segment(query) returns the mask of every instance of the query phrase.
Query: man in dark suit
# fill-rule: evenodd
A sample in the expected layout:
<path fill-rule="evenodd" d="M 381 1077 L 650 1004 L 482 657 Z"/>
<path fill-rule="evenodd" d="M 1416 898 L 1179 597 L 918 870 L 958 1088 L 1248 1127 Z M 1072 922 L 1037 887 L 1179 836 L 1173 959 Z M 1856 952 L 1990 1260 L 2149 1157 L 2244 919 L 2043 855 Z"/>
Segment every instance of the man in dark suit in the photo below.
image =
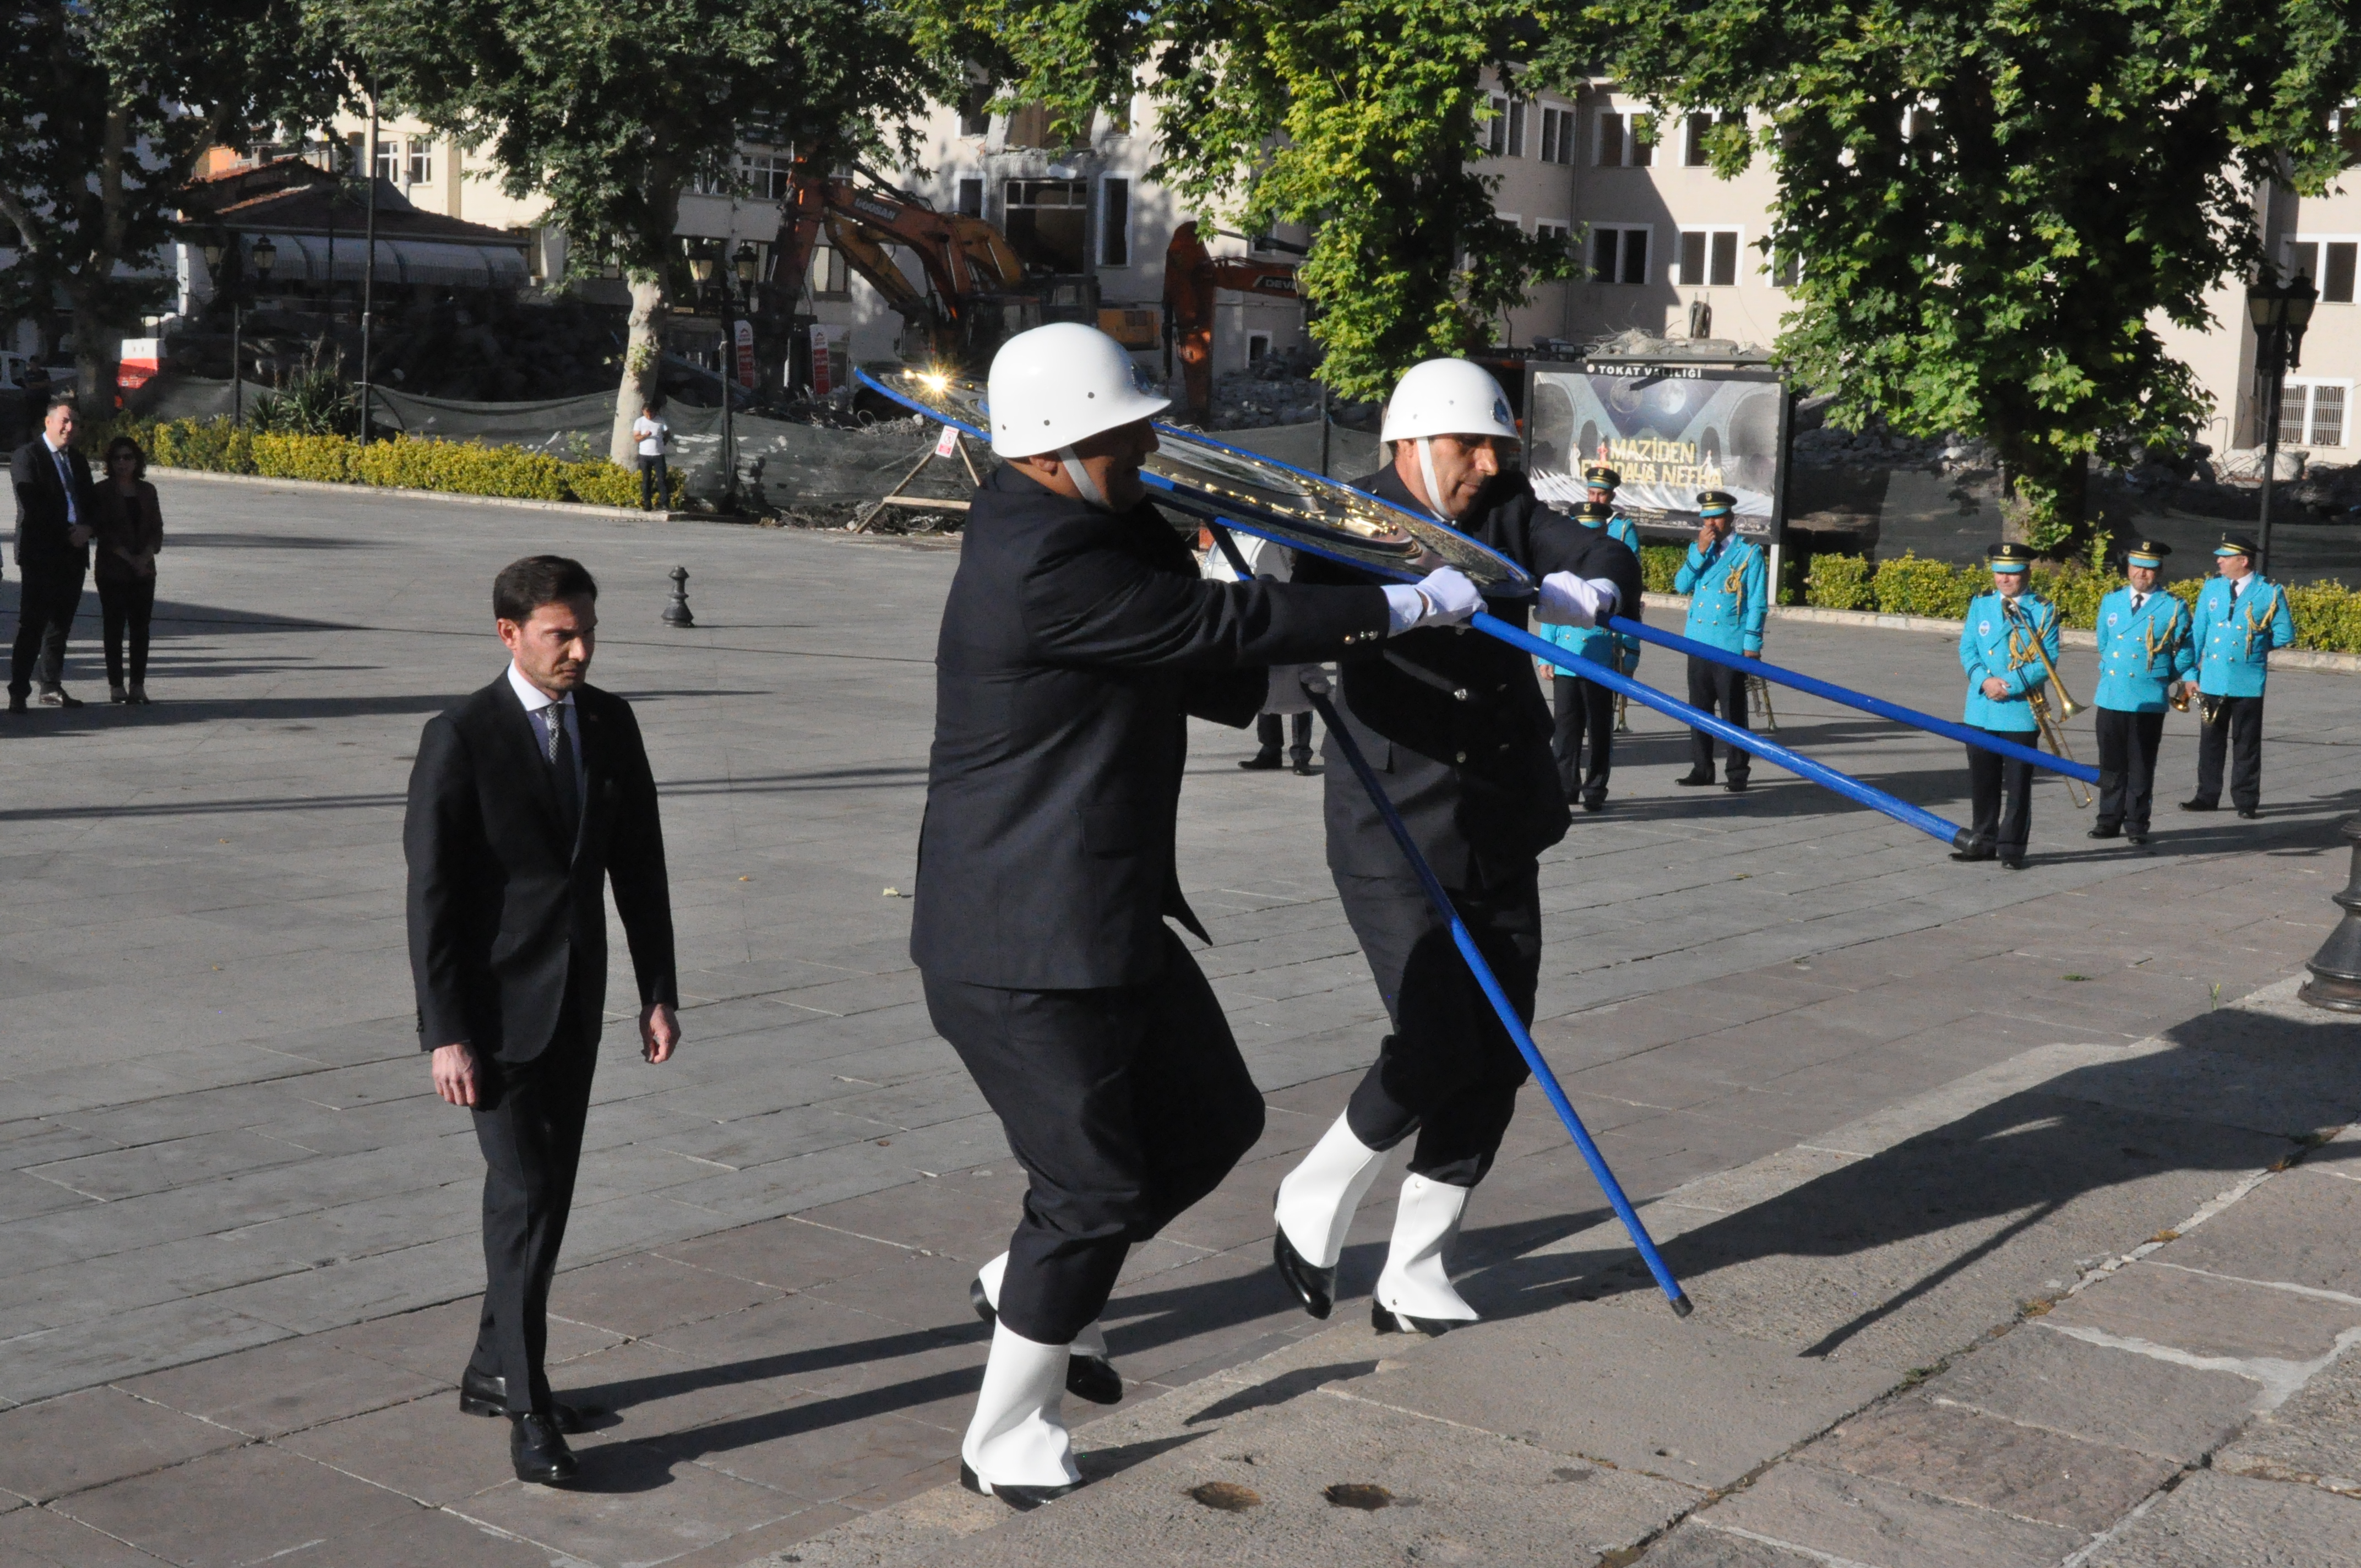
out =
<path fill-rule="evenodd" d="M 71 399 L 54 397 L 46 408 L 41 433 L 13 454 L 12 475 L 17 508 L 14 551 L 21 574 L 19 620 L 12 650 L 8 711 L 25 712 L 38 664 L 41 705 L 71 708 L 83 705 L 64 691 L 61 683 L 65 644 L 82 595 L 93 531 L 94 500 L 88 460 L 71 445 L 77 413 Z"/>
<path fill-rule="evenodd" d="M 608 962 L 603 889 L 610 880 L 638 982 L 642 1054 L 652 1064 L 667 1060 L 678 1042 L 674 943 L 657 797 L 643 744 L 629 704 L 585 683 L 594 646 L 596 584 L 578 562 L 538 555 L 510 564 L 493 585 L 498 632 L 513 659 L 504 674 L 425 725 L 410 783 L 403 841 L 409 870 L 407 919 L 421 1036 L 442 1099 L 470 1109 L 487 1168 L 483 1222 L 488 1282 L 476 1347 L 461 1381 L 462 1409 L 512 1420 L 511 1454 L 519 1478 L 557 1485 L 576 1473 L 563 1432 L 581 1429 L 582 1413 L 554 1400 L 544 1370 L 547 1297 L 569 1213 L 600 1032 Z"/>
<path fill-rule="evenodd" d="M 1490 1168 L 1529 1071 L 1374 805 L 1345 767 L 1330 767 L 1325 803 L 1329 861 L 1345 914 L 1367 956 L 1393 1027 L 1344 1113 L 1281 1184 L 1277 1201 L 1276 1266 L 1313 1317 L 1329 1315 L 1344 1237 L 1388 1150 L 1416 1134 L 1386 1262 L 1372 1296 L 1376 1328 L 1439 1333 L 1477 1315 L 1450 1285 L 1445 1257 L 1472 1190 Z M 1542 953 L 1537 855 L 1565 836 L 1571 820 L 1552 751 L 1554 723 L 1524 654 L 1490 637 L 1416 633 L 1383 658 L 1344 669 L 1339 719 L 1374 765 L 1410 832 L 1525 1023 L 1532 1016 Z M 1522 565 L 1539 581 L 1542 620 L 1587 628 L 1618 612 L 1636 619 L 1642 600 L 1638 556 L 1622 543 L 1547 508 L 1505 458 L 1520 437 L 1504 394 L 1480 366 L 1446 358 L 1414 366 L 1398 384 L 1382 424 L 1393 465 L 1356 484 L 1407 510 L 1441 519 Z M 1301 582 L 1364 581 L 1356 569 L 1307 557 L 1297 575 Z M 1526 604 L 1504 600 L 1492 612 L 1521 626 Z"/>
<path fill-rule="evenodd" d="M 1157 445 L 1148 418 L 1163 408 L 1121 345 L 1093 327 L 1060 323 L 1013 336 L 994 356 L 989 385 L 994 448 L 1007 463 L 978 490 L 939 635 L 937 710 L 911 939 L 931 1019 L 977 1080 L 1031 1181 L 1008 1253 L 986 1265 L 970 1294 L 995 1331 L 976 1411 L 961 1446 L 964 1484 L 1024 1509 L 1078 1484 L 1060 1405 L 1067 1388 L 1105 1402 L 1121 1397 L 1096 1324 L 1127 1251 L 1213 1189 L 1261 1131 L 1264 1109 L 1215 996 L 1166 917 L 1204 938 L 1175 877 L 1175 823 L 1191 715 L 1243 728 L 1265 704 L 1268 667 L 1369 652 L 1393 630 L 1466 617 L 1479 601 L 1471 583 L 1447 567 L 1416 586 L 1330 587 L 1203 579 L 1186 539 L 1146 500 L 1139 464 Z"/>

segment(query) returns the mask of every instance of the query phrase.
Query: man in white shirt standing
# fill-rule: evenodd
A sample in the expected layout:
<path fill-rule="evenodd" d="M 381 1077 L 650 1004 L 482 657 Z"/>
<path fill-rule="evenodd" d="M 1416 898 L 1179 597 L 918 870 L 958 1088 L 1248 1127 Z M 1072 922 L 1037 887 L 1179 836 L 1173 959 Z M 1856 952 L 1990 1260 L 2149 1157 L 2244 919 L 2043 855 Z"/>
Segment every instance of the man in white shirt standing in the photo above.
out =
<path fill-rule="evenodd" d="M 641 510 L 653 510 L 657 501 L 669 509 L 670 497 L 666 450 L 670 440 L 669 425 L 659 417 L 653 404 L 644 404 L 631 429 L 636 441 L 641 487 Z"/>

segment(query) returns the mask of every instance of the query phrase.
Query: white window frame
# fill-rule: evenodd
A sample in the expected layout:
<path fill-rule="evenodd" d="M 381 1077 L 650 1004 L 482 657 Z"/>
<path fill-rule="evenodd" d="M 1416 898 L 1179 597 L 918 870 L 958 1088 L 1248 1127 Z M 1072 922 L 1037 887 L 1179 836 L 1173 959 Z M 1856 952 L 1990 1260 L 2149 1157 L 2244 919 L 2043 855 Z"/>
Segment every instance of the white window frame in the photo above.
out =
<path fill-rule="evenodd" d="M 1693 280 L 1683 274 L 1684 262 L 1678 248 L 1667 259 L 1668 277 L 1676 286 L 1686 288 L 1735 288 L 1743 274 L 1745 231 L 1741 225 L 1684 225 L 1679 226 L 1678 235 L 1683 242 L 1692 234 L 1707 236 L 1701 278 Z M 1726 283 L 1711 282 L 1713 237 L 1726 234 L 1733 236 L 1733 262 L 1730 280 Z"/>
<path fill-rule="evenodd" d="M 1715 124 L 1746 121 L 1744 111 L 1721 109 L 1693 109 L 1682 111 L 1681 118 L 1681 167 L 1711 169 L 1710 163 L 1704 158 L 1693 115 L 1706 115 Z"/>
<path fill-rule="evenodd" d="M 1587 275 L 1586 280 L 1595 285 L 1625 286 L 1645 286 L 1651 283 L 1659 262 L 1659 255 L 1653 243 L 1653 224 L 1609 222 L 1590 225 L 1586 236 L 1585 269 L 1587 274 L 1597 255 L 1597 236 L 1603 231 L 1610 230 L 1624 234 L 1638 232 L 1647 236 L 1645 266 L 1641 278 L 1628 280 L 1622 277 L 1624 239 L 1618 242 L 1618 277 L 1605 278 Z"/>
<path fill-rule="evenodd" d="M 2301 430 L 2290 430 L 2282 415 L 2280 439 L 2282 446 L 2297 446 L 2311 449 L 2344 450 L 2350 442 L 2353 426 L 2355 382 L 2348 378 L 2290 377 L 2282 383 L 2287 392 L 2301 391 L 2305 416 Z M 2343 410 L 2334 442 L 2316 443 L 2312 440 L 2315 391 L 2323 389 L 2341 390 Z"/>
<path fill-rule="evenodd" d="M 2294 249 L 2301 246 L 2315 246 L 2313 280 L 2315 286 L 2323 290 L 2319 303 L 2343 305 L 2361 302 L 2361 234 L 2345 233 L 2342 234 L 2300 232 L 2282 240 L 2279 261 L 2282 271 L 2292 279 L 2295 269 Z M 2324 274 L 2327 261 L 2327 247 L 2334 243 L 2356 246 L 2356 274 L 2354 297 L 2332 302 L 2325 294 Z"/>
<path fill-rule="evenodd" d="M 1136 182 L 1127 175 L 1101 177 L 1098 207 L 1098 229 L 1095 269 L 1101 270 L 1128 269 L 1133 264 L 1133 215 L 1136 204 Z M 1123 190 L 1123 212 L 1118 225 L 1109 218 L 1109 188 L 1118 186 Z M 1106 260 L 1111 239 L 1120 241 L 1121 260 Z"/>
<path fill-rule="evenodd" d="M 1536 100 L 1540 115 L 1536 152 L 1542 162 L 1570 167 L 1575 161 L 1576 146 L 1579 138 L 1580 114 L 1572 106 L 1548 100 Z"/>
<path fill-rule="evenodd" d="M 1661 128 L 1644 107 L 1635 109 L 1608 105 L 1595 111 L 1592 119 L 1592 166 L 1603 168 L 1650 168 L 1654 166 L 1656 153 L 1662 149 Z M 1633 156 L 1638 143 L 1633 132 L 1634 122 L 1641 118 L 1649 118 L 1657 136 L 1648 143 L 1649 156 L 1646 160 L 1636 160 Z M 1620 122 L 1619 153 L 1615 160 L 1610 161 L 1604 158 L 1604 123 L 1610 116 Z"/>
<path fill-rule="evenodd" d="M 1530 115 L 1530 100 L 1513 96 L 1509 100 L 1507 115 L 1508 125 L 1506 156 L 1515 159 L 1524 159 Z"/>
<path fill-rule="evenodd" d="M 404 187 L 434 184 L 435 147 L 432 137 L 411 137 L 404 139 L 401 170 Z"/>
<path fill-rule="evenodd" d="M 1507 156 L 1507 134 L 1510 101 L 1507 96 L 1498 93 L 1488 95 L 1491 115 L 1485 127 L 1485 157 L 1497 158 Z"/>
<path fill-rule="evenodd" d="M 390 184 L 397 184 L 404 170 L 402 139 L 397 137 L 379 135 L 372 158 L 371 170 L 373 177 Z"/>

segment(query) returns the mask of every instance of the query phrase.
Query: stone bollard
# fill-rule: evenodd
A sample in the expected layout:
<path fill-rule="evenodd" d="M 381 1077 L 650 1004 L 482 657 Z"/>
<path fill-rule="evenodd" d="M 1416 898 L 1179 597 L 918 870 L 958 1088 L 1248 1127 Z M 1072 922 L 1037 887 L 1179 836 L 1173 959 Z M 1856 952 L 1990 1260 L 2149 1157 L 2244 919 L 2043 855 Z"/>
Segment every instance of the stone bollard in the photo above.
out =
<path fill-rule="evenodd" d="M 661 618 L 664 624 L 677 628 L 694 628 L 695 622 L 686 599 L 686 585 L 689 575 L 685 567 L 676 565 L 669 575 L 674 586 L 672 597 Z"/>
<path fill-rule="evenodd" d="M 2343 920 L 2307 965 L 2312 976 L 2297 992 L 2301 1000 L 2312 1005 L 2340 1012 L 2361 1013 L 2361 817 L 2353 817 L 2340 824 L 2340 832 L 2354 846 L 2348 886 L 2332 898 L 2345 911 Z"/>

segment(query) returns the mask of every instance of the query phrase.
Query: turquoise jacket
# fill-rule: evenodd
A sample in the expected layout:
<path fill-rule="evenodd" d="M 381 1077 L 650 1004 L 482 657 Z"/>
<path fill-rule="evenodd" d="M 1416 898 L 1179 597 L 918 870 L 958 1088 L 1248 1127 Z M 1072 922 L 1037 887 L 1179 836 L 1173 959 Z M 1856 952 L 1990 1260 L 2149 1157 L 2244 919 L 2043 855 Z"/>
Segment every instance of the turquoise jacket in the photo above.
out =
<path fill-rule="evenodd" d="M 1675 592 L 1691 595 L 1685 632 L 1688 638 L 1736 653 L 1761 652 L 1767 606 L 1767 569 L 1763 550 L 1752 543 L 1733 535 L 1719 541 L 1709 554 L 1692 543 L 1675 577 Z"/>
<path fill-rule="evenodd" d="M 1543 639 L 1576 655 L 1609 665 L 1627 674 L 1636 671 L 1641 645 L 1636 638 L 1598 629 L 1540 623 L 1534 630 Z M 1641 548 L 1636 528 L 1627 517 L 1618 511 L 1604 526 L 1609 537 L 1626 545 L 1637 556 Z M 1618 613 L 1630 615 L 1636 607 L 1619 607 Z"/>
<path fill-rule="evenodd" d="M 2218 576 L 2208 582 L 2198 599 L 2192 631 L 2200 692 L 2207 696 L 2259 696 L 2265 692 L 2268 650 L 2293 644 L 2295 631 L 2285 591 L 2257 575 L 2250 575 L 2233 611 L 2232 584 Z"/>
<path fill-rule="evenodd" d="M 2059 617 L 2053 606 L 2028 591 L 2015 601 L 2031 626 L 2004 610 L 2002 596 L 1993 592 L 1978 596 L 1970 603 L 1960 643 L 1960 660 L 1968 678 L 1962 722 L 1989 730 L 2023 733 L 2039 729 L 2025 694 L 2046 684 L 2047 673 L 2032 648 L 2032 636 L 2037 632 L 2042 648 L 2055 663 L 2059 643 Z M 1983 681 L 1996 676 L 2009 686 L 2009 697 L 1992 699 L 1983 692 Z"/>
<path fill-rule="evenodd" d="M 2178 598 L 2160 588 L 2147 594 L 2137 612 L 2132 609 L 2132 591 L 2128 587 L 2114 590 L 2102 601 L 2097 620 L 2099 681 L 2092 700 L 2097 707 L 2121 712 L 2160 713 L 2167 707 L 2167 686 L 2189 677 L 2195 668 L 2188 612 Z"/>

